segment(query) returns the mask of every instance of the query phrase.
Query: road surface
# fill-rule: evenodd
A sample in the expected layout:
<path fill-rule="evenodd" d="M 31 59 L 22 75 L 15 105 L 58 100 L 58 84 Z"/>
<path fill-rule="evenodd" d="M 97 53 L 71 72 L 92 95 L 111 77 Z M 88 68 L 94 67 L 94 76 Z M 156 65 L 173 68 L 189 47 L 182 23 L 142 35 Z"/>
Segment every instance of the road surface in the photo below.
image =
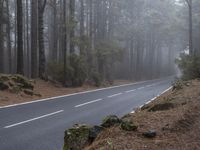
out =
<path fill-rule="evenodd" d="M 54 98 L 49 100 L 42 100 L 25 104 L 2 108 L 0 108 L 0 150 L 61 150 L 63 144 L 64 130 L 70 127 L 74 124 L 78 123 L 95 124 L 99 124 L 104 117 L 108 115 L 114 114 L 120 116 L 122 116 L 132 111 L 150 100 L 170 87 L 173 80 L 172 76 L 167 78 L 147 81 L 131 84 L 102 89 L 88 92 L 84 92 L 76 94 Z"/>

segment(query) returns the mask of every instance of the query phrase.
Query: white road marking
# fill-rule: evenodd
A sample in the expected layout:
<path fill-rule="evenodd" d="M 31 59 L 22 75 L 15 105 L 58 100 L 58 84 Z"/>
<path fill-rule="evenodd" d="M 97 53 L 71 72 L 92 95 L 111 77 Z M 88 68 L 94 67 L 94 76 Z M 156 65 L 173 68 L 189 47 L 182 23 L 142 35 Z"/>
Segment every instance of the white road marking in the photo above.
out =
<path fill-rule="evenodd" d="M 117 96 L 122 95 L 122 93 L 119 93 L 115 94 L 108 96 L 108 98 L 112 98 Z"/>
<path fill-rule="evenodd" d="M 125 92 L 128 93 L 136 91 L 138 89 L 136 89 L 127 91 Z"/>
<path fill-rule="evenodd" d="M 20 125 L 30 122 L 41 119 L 47 117 L 60 113 L 65 111 L 63 110 L 59 110 L 61 111 L 58 111 L 48 114 L 38 117 L 24 121 L 10 125 L 3 127 L 6 129 L 14 127 Z"/>
<path fill-rule="evenodd" d="M 102 99 L 98 99 L 96 100 L 95 100 L 81 104 L 80 105 L 76 105 L 75 108 L 81 107 L 86 105 L 100 101 L 104 100 Z"/>
<path fill-rule="evenodd" d="M 94 90 L 87 91 L 75 93 L 66 95 L 59 96 L 53 97 L 42 99 L 32 101 L 28 102 L 21 103 L 10 105 L 0 107 L 0 109 L 13 107 L 17 106 L 30 104 L 35 103 L 41 102 L 45 101 L 52 100 L 59 98 L 63 98 L 77 95 L 89 93 L 100 91 L 106 90 L 109 89 L 113 89 L 115 88 L 129 86 L 139 84 L 145 83 L 151 81 L 157 81 L 162 79 L 166 79 L 164 78 L 159 78 L 161 79 L 150 80 L 142 81 L 128 84 L 118 85 L 120 86 L 115 86 L 104 88 L 102 88 Z"/>
<path fill-rule="evenodd" d="M 162 95 L 172 89 L 172 86 L 170 87 L 164 91 L 160 94 L 159 94 L 155 97 L 150 100 L 143 105 L 142 105 L 138 108 L 142 108 L 143 106 L 148 104 L 155 100 Z M 132 114 L 136 112 L 134 111 L 131 112 Z"/>

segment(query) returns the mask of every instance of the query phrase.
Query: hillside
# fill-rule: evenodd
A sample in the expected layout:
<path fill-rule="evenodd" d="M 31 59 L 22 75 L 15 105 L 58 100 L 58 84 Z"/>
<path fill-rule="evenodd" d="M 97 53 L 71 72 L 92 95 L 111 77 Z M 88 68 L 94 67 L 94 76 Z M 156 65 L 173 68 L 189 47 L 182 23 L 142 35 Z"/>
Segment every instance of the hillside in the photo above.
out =
<path fill-rule="evenodd" d="M 173 90 L 169 91 L 161 96 L 151 103 L 142 107 L 143 108 L 136 110 L 135 114 L 129 114 L 123 117 L 121 125 L 119 122 L 113 126 L 108 128 L 104 128 L 92 143 L 90 140 L 86 142 L 86 146 L 83 150 L 184 150 L 195 150 L 200 149 L 200 138 L 198 133 L 200 133 L 200 80 L 194 80 L 187 82 L 177 82 L 174 86 Z M 66 146 L 69 146 L 70 141 L 69 140 L 72 136 L 68 133 L 75 130 L 69 130 L 65 133 L 65 150 L 67 150 Z M 128 122 L 132 124 L 129 125 L 125 129 L 122 125 L 123 122 Z M 76 141 L 72 142 L 73 144 L 80 145 L 75 137 Z M 93 126 L 92 133 L 96 129 L 101 129 Z M 76 126 L 74 129 L 77 129 L 81 131 L 82 129 Z M 84 125 L 83 129 L 87 128 Z M 82 143 L 83 146 L 83 139 L 81 139 Z M 74 147 L 74 149 L 80 149 L 78 148 Z M 83 138 L 83 135 L 79 137 Z M 105 125 L 105 119 L 104 122 Z"/>
<path fill-rule="evenodd" d="M 148 105 L 143 107 L 141 110 L 137 110 L 136 113 L 127 115 L 122 119 L 131 121 L 138 126 L 137 131 L 128 132 L 121 130 L 118 126 L 107 129 L 100 134 L 90 147 L 85 148 L 85 150 L 95 150 L 99 149 L 104 150 L 110 149 L 121 150 L 125 149 L 132 150 L 183 150 L 195 150 L 200 149 L 200 138 L 198 133 L 200 133 L 200 80 L 196 80 L 182 84 L 183 83 L 178 83 L 174 91 L 171 91 L 165 94 L 152 103 Z M 147 132 L 151 130 L 154 130 L 157 135 L 155 138 L 148 138 L 143 135 L 146 131 Z"/>

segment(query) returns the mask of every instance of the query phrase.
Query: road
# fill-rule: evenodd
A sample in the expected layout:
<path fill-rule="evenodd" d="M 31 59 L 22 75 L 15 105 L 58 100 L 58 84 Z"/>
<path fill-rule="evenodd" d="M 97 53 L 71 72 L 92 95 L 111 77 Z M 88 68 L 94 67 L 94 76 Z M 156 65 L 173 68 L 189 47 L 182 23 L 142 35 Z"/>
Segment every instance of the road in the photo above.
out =
<path fill-rule="evenodd" d="M 75 94 L 53 98 L 49 100 L 42 100 L 25 104 L 13 106 L 2 108 L 0 108 L 0 150 L 61 150 L 63 144 L 64 130 L 70 127 L 74 124 L 79 123 L 95 124 L 99 124 L 104 117 L 108 115 L 114 114 L 120 116 L 122 116 L 132 111 L 137 108 L 164 91 L 171 86 L 173 80 L 172 76 L 167 78 L 147 81 L 120 86 L 119 86 Z"/>

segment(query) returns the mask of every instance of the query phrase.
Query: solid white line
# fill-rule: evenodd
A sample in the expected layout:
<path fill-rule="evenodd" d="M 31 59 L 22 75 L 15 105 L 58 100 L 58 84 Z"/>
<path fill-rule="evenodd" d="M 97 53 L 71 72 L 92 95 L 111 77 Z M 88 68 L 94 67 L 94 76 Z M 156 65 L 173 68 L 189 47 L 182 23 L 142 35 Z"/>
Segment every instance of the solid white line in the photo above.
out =
<path fill-rule="evenodd" d="M 75 108 L 81 107 L 86 105 L 100 101 L 104 100 L 102 99 L 98 99 L 96 100 L 95 100 L 81 104 L 80 105 L 76 105 Z"/>
<path fill-rule="evenodd" d="M 117 96 L 122 95 L 122 93 L 118 93 L 113 95 L 108 96 L 108 98 L 112 98 Z"/>
<path fill-rule="evenodd" d="M 121 87 L 133 85 L 145 83 L 151 81 L 156 81 L 166 79 L 170 77 L 173 77 L 171 76 L 167 77 L 166 77 L 153 80 L 149 80 L 137 82 L 133 83 L 127 84 L 116 86 L 109 87 L 105 88 L 102 88 L 94 90 L 87 91 L 74 93 L 72 94 L 65 95 L 53 97 L 42 99 L 32 101 L 21 103 L 10 105 L 0 107 L 0 109 L 12 107 L 23 105 L 30 104 L 34 103 L 41 102 L 49 100 L 54 100 L 54 99 L 67 97 L 83 94 L 90 93 L 104 90 L 109 89 L 111 89 Z"/>
<path fill-rule="evenodd" d="M 55 112 L 45 115 L 31 119 L 24 121 L 14 124 L 3 127 L 6 129 L 17 126 L 23 124 L 34 121 L 40 119 L 50 116 L 63 112 L 65 110 L 62 110 Z"/>
<path fill-rule="evenodd" d="M 157 98 L 161 96 L 167 92 L 172 89 L 172 86 L 170 87 L 164 91 L 160 94 L 159 94 L 155 97 L 150 100 L 143 105 L 139 106 L 140 110 L 144 105 L 146 105 L 152 102 L 157 99 Z M 132 111 L 131 114 L 135 113 L 135 111 Z"/>

